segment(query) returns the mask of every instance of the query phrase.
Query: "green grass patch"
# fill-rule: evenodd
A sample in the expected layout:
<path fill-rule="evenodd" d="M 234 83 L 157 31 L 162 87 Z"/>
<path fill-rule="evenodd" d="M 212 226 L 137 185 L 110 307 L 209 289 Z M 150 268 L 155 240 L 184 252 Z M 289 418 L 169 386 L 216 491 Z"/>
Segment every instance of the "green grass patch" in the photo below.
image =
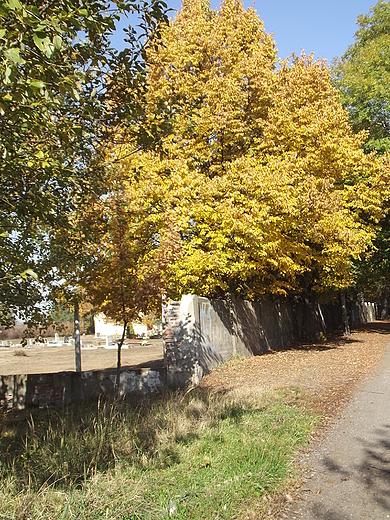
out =
<path fill-rule="evenodd" d="M 27 414 L 8 414 L 2 421 L 0 435 L 0 518 L 15 519 L 119 519 L 123 520 L 170 519 L 234 519 L 261 508 L 262 497 L 277 492 L 291 473 L 291 462 L 298 447 L 306 444 L 317 418 L 305 412 L 303 396 L 295 392 L 240 393 L 210 394 L 197 389 L 186 394 L 178 393 L 154 399 L 144 399 L 137 403 L 130 401 L 102 401 Z"/>

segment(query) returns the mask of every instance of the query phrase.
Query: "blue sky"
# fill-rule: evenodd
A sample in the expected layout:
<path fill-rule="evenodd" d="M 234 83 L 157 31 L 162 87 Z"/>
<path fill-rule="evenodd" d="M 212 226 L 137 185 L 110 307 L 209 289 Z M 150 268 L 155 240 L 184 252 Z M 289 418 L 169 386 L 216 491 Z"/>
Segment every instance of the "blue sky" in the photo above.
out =
<path fill-rule="evenodd" d="M 244 0 L 245 7 L 254 6 L 259 16 L 263 19 L 265 28 L 268 33 L 273 33 L 279 52 L 279 58 L 285 58 L 293 52 L 299 55 L 302 49 L 308 54 L 314 52 L 316 58 L 325 58 L 330 62 L 337 56 L 341 56 L 354 41 L 354 34 L 357 30 L 356 21 L 359 14 L 367 14 L 371 6 L 377 3 L 369 0 L 255 0 Z M 112 41 L 118 49 L 122 48 L 122 32 L 120 28 Z M 166 0 L 169 7 L 175 10 L 180 9 L 181 0 Z M 211 0 L 212 7 L 218 7 L 219 1 Z"/>
<path fill-rule="evenodd" d="M 316 58 L 326 58 L 330 62 L 337 56 L 341 56 L 354 41 L 354 35 L 357 29 L 356 21 L 359 14 L 367 14 L 371 6 L 376 4 L 370 0 L 307 0 L 294 1 L 284 0 L 256 0 L 255 7 L 259 15 L 264 21 L 264 25 L 267 32 L 272 32 L 278 48 L 280 57 L 284 58 L 293 52 L 300 54 L 302 48 L 307 54 L 314 52 Z"/>

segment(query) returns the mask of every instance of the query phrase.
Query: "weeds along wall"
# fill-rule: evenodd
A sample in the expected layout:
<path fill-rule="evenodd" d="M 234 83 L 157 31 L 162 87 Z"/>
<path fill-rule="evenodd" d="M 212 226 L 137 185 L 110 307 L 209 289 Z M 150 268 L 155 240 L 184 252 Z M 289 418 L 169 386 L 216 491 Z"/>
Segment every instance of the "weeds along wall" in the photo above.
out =
<path fill-rule="evenodd" d="M 234 355 L 250 356 L 263 354 L 273 350 L 280 350 L 290 347 L 295 343 L 313 339 L 343 327 L 342 320 L 341 306 L 337 304 L 322 305 L 312 300 L 308 300 L 303 303 L 291 301 L 268 301 L 254 302 L 239 300 L 233 298 L 212 300 L 189 294 L 183 296 L 180 302 L 172 301 L 163 303 L 164 352 L 168 386 L 181 387 L 191 383 L 196 384 L 214 367 L 225 362 Z M 375 319 L 375 304 L 363 303 L 355 309 L 349 309 L 353 326 Z"/>

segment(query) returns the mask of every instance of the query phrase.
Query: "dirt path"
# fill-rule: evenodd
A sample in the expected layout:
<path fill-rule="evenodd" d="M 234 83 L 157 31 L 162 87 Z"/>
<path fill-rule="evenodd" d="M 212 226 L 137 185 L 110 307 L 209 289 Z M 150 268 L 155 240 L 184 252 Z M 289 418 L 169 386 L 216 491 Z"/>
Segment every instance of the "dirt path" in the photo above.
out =
<path fill-rule="evenodd" d="M 352 399 L 338 420 L 327 434 L 323 442 L 302 462 L 305 469 L 305 483 L 297 496 L 298 500 L 283 514 L 284 518 L 304 520 L 345 520 L 349 519 L 360 520 L 378 520 L 390 518 L 390 361 L 390 343 L 385 357 L 381 364 L 368 378 L 355 389 Z"/>

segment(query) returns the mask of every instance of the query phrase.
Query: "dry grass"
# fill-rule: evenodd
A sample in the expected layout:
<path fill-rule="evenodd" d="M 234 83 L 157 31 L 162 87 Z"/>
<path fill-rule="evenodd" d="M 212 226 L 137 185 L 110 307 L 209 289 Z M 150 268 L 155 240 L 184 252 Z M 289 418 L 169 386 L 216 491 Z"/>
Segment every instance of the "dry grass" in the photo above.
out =
<path fill-rule="evenodd" d="M 237 390 L 214 394 L 198 388 L 184 394 L 179 392 L 159 399 L 144 400 L 137 404 L 125 402 L 91 403 L 82 407 L 69 407 L 62 410 L 40 411 L 26 418 L 8 415 L 0 439 L 1 459 L 0 518 L 17 519 L 59 518 L 63 520 L 80 518 L 125 520 L 171 518 L 208 520 L 216 517 L 227 520 L 240 518 L 251 509 L 260 515 L 264 505 L 259 499 L 278 490 L 291 470 L 290 464 L 296 447 L 306 444 L 317 418 L 302 409 L 301 400 L 296 392 L 244 392 Z"/>
<path fill-rule="evenodd" d="M 27 353 L 23 350 L 21 349 L 17 349 L 13 352 L 13 356 L 22 357 L 27 357 Z"/>

